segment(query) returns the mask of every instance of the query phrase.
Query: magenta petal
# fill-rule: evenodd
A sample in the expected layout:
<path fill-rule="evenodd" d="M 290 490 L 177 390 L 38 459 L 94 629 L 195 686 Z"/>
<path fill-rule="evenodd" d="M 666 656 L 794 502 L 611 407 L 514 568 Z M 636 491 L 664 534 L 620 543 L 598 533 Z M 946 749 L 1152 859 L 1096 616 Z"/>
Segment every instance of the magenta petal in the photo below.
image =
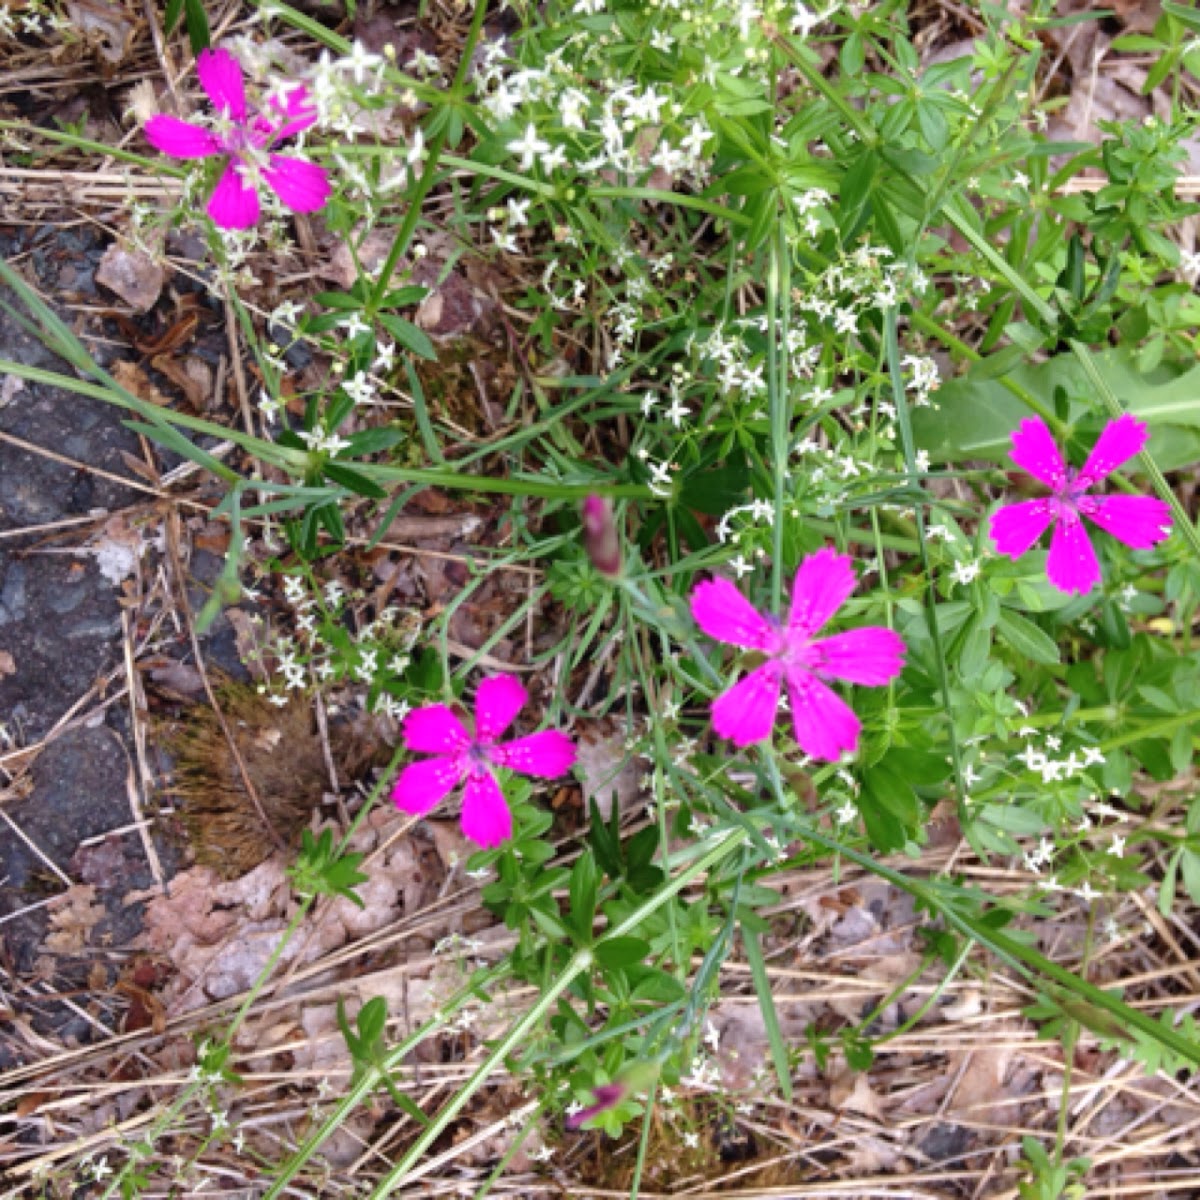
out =
<path fill-rule="evenodd" d="M 149 143 L 161 152 L 178 159 L 196 159 L 212 156 L 221 152 L 222 146 L 218 137 L 211 132 L 169 115 L 161 114 L 152 117 L 146 122 L 143 132 Z"/>
<path fill-rule="evenodd" d="M 392 791 L 392 798 L 397 807 L 411 815 L 425 815 L 455 787 L 463 777 L 464 769 L 455 758 L 438 757 L 408 765 L 402 772 Z"/>
<path fill-rule="evenodd" d="M 430 705 L 412 711 L 405 717 L 402 732 L 406 747 L 415 752 L 454 755 L 465 749 L 470 743 L 470 739 L 462 724 L 452 711 L 445 705 Z"/>
<path fill-rule="evenodd" d="M 226 48 L 202 50 L 197 59 L 197 72 L 201 85 L 215 109 L 226 112 L 235 122 L 244 122 L 246 115 L 246 106 L 242 70 L 236 58 Z"/>
<path fill-rule="evenodd" d="M 1060 451 L 1048 427 L 1039 416 L 1024 419 L 1012 436 L 1011 458 L 1022 469 L 1054 490 L 1059 490 L 1066 482 L 1066 467 Z"/>
<path fill-rule="evenodd" d="M 1026 553 L 1039 539 L 1053 519 L 1055 510 L 1053 502 L 1043 499 L 1035 499 L 1000 508 L 991 518 L 989 534 L 997 551 L 1015 559 Z"/>
<path fill-rule="evenodd" d="M 738 683 L 720 695 L 712 706 L 713 725 L 719 736 L 728 738 L 741 748 L 771 737 L 779 701 L 782 670 L 778 663 L 770 662 L 753 671 Z"/>
<path fill-rule="evenodd" d="M 811 643 L 808 652 L 808 665 L 818 674 L 868 686 L 878 686 L 886 684 L 901 672 L 906 648 L 904 641 L 895 631 L 884 627 L 861 627 Z"/>
<path fill-rule="evenodd" d="M 728 580 L 714 579 L 699 583 L 693 590 L 690 603 L 693 617 L 699 627 L 709 636 L 716 640 L 751 649 L 767 651 L 773 648 L 778 639 L 771 625 Z"/>
<path fill-rule="evenodd" d="M 851 557 L 838 553 L 830 547 L 826 547 L 802 561 L 794 581 L 788 631 L 789 639 L 806 639 L 823 627 L 856 587 Z"/>
<path fill-rule="evenodd" d="M 1155 498 L 1139 496 L 1115 495 L 1095 498 L 1087 497 L 1080 504 L 1080 511 L 1096 524 L 1121 542 L 1135 549 L 1149 548 L 1169 536 L 1172 520 L 1169 504 Z"/>
<path fill-rule="evenodd" d="M 576 756 L 575 746 L 568 736 L 558 731 L 545 731 L 487 748 L 487 757 L 494 764 L 505 767 L 518 773 L 545 778 L 555 778 L 566 773 L 574 764 Z"/>
<path fill-rule="evenodd" d="M 288 92 L 282 101 L 275 99 L 271 101 L 271 108 L 284 119 L 272 132 L 272 140 L 279 141 L 292 137 L 310 128 L 318 119 L 318 111 L 306 87 L 301 85 Z"/>
<path fill-rule="evenodd" d="M 299 159 L 273 154 L 269 156 L 270 165 L 262 170 L 263 178 L 285 206 L 294 212 L 307 213 L 317 211 L 325 205 L 332 191 L 326 172 L 321 166 Z"/>
<path fill-rule="evenodd" d="M 813 758 L 829 761 L 838 761 L 846 751 L 852 753 L 857 749 L 861 723 L 851 708 L 831 689 L 812 675 L 802 670 L 793 670 L 788 677 L 788 688 L 792 711 L 795 737 L 801 749 Z"/>
<path fill-rule="evenodd" d="M 230 160 L 209 201 L 207 208 L 208 214 L 219 227 L 227 229 L 246 229 L 252 227 L 258 220 L 260 209 L 258 197 L 254 189 L 247 185 L 241 173 L 237 160 Z"/>
<path fill-rule="evenodd" d="M 1101 573 L 1094 549 L 1080 519 L 1073 513 L 1064 513 L 1054 528 L 1047 563 L 1047 572 L 1050 582 L 1061 591 L 1080 594 L 1089 592 L 1100 580 Z"/>
<path fill-rule="evenodd" d="M 1149 436 L 1147 425 L 1130 414 L 1124 415 L 1108 423 L 1093 447 L 1075 483 L 1078 488 L 1091 487 L 1142 450 Z"/>
<path fill-rule="evenodd" d="M 529 700 L 526 689 L 515 677 L 508 675 L 497 675 L 483 679 L 476 690 L 476 737 L 482 743 L 491 743 L 511 726 L 516 716 Z"/>
<path fill-rule="evenodd" d="M 496 847 L 509 838 L 512 832 L 512 819 L 507 803 L 497 782 L 488 772 L 470 776 L 465 789 L 461 820 L 463 833 L 470 839 L 485 849 Z"/>

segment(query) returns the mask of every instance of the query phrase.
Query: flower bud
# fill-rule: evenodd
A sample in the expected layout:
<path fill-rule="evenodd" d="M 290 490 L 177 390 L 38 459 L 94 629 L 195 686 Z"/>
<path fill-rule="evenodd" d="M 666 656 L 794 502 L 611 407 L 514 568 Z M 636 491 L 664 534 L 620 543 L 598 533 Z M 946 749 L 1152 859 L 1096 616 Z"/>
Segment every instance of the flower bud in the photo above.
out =
<path fill-rule="evenodd" d="M 598 571 L 611 578 L 617 578 L 622 572 L 622 558 L 620 540 L 614 519 L 610 500 L 595 494 L 586 497 L 582 506 L 582 517 L 584 544 L 591 561 Z"/>

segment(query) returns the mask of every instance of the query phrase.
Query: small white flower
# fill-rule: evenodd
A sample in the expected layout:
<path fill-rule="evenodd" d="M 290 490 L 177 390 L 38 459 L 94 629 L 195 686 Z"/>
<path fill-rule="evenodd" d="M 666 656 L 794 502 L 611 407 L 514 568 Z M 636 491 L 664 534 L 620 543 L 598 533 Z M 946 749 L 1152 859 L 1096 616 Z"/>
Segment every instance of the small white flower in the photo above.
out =
<path fill-rule="evenodd" d="M 525 227 L 528 223 L 528 215 L 532 202 L 531 198 L 519 198 L 513 197 L 508 199 L 506 207 L 510 224 L 515 227 Z"/>
<path fill-rule="evenodd" d="M 683 1139 L 687 1148 L 694 1149 L 698 1148 L 699 1144 L 699 1135 L 695 1132 L 688 1131 L 683 1134 Z"/>
<path fill-rule="evenodd" d="M 363 85 L 365 73 L 375 70 L 383 61 L 380 55 L 369 53 L 361 42 L 355 41 L 352 47 L 351 54 L 340 62 L 342 66 L 347 69 L 354 79 L 356 84 Z"/>
<path fill-rule="evenodd" d="M 531 169 L 535 159 L 550 150 L 550 144 L 538 136 L 534 123 L 529 123 L 522 137 L 512 142 L 508 143 L 507 148 L 510 152 L 520 155 L 520 169 L 527 171 Z"/>
<path fill-rule="evenodd" d="M 427 154 L 423 132 L 419 127 L 413 135 L 405 155 L 405 160 L 409 167 L 416 167 L 425 161 Z"/>
<path fill-rule="evenodd" d="M 955 563 L 952 572 L 953 577 L 956 583 L 964 586 L 969 584 L 977 578 L 980 572 L 981 565 L 978 560 Z"/>
<path fill-rule="evenodd" d="M 1117 857 L 1122 857 L 1124 853 L 1126 840 L 1124 836 L 1117 834 L 1113 834 L 1111 843 L 1108 848 L 1108 854 Z"/>

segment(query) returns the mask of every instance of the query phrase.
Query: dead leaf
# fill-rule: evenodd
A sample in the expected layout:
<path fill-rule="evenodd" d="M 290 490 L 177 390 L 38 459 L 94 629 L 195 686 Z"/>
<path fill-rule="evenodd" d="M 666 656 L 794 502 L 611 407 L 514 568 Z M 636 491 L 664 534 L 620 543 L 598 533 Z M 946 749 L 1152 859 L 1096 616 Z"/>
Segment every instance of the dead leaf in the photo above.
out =
<path fill-rule="evenodd" d="M 128 250 L 115 241 L 106 250 L 95 275 L 96 280 L 117 295 L 134 309 L 141 312 L 147 311 L 156 303 L 165 282 L 165 274 L 162 267 L 144 252 L 137 250 Z"/>
<path fill-rule="evenodd" d="M 188 403 L 196 411 L 203 411 L 208 408 L 213 393 L 213 373 L 206 362 L 194 356 L 187 356 L 181 361 L 167 354 L 159 354 L 152 358 L 151 365 L 182 390 Z"/>
<path fill-rule="evenodd" d="M 84 883 L 101 888 L 111 888 L 124 878 L 127 870 L 126 858 L 121 842 L 121 837 L 109 837 L 95 845 L 80 846 L 72 858 L 71 867 Z"/>
<path fill-rule="evenodd" d="M 883 1119 L 883 1107 L 881 1099 L 873 1090 L 866 1074 L 847 1070 L 833 1080 L 830 1086 L 830 1103 L 834 1108 L 855 1112 L 877 1121 Z"/>
<path fill-rule="evenodd" d="M 4 407 L 11 402 L 15 395 L 25 389 L 25 380 L 15 375 L 6 375 L 0 387 L 0 408 Z"/>
<path fill-rule="evenodd" d="M 0 677 L 15 674 L 17 669 L 12 654 L 6 651 L 0 650 Z"/>
<path fill-rule="evenodd" d="M 595 799 L 602 817 L 607 821 L 610 817 L 615 803 L 620 814 L 627 815 L 638 802 L 639 790 L 643 773 L 634 757 L 625 749 L 626 735 L 619 727 L 605 733 L 597 721 L 582 731 L 577 743 L 577 766 L 580 772 L 584 806 L 590 812 L 590 800 Z"/>
<path fill-rule="evenodd" d="M 88 43 L 108 62 L 115 66 L 121 64 L 129 54 L 135 29 L 134 23 L 121 8 L 100 0 L 67 0 L 67 8 L 74 31 L 82 34 Z"/>
<path fill-rule="evenodd" d="M 128 1033 L 150 1028 L 156 1035 L 165 1032 L 167 1021 L 165 1007 L 160 999 L 149 992 L 127 981 L 119 981 L 116 985 L 116 991 L 130 999 L 130 1005 L 123 1022 L 123 1032 Z"/>
<path fill-rule="evenodd" d="M 203 678 L 194 666 L 173 660 L 168 660 L 164 665 L 154 666 L 149 671 L 150 677 L 157 685 L 177 695 L 189 698 L 198 697 L 204 690 Z"/>
<path fill-rule="evenodd" d="M 104 906 L 95 902 L 96 887 L 90 884 L 75 884 L 49 903 L 51 932 L 45 938 L 45 949 L 59 954 L 74 955 L 82 952 L 94 927 L 107 914 Z"/>
<path fill-rule="evenodd" d="M 170 399 L 161 392 L 137 363 L 127 360 L 118 360 L 110 369 L 113 377 L 121 387 L 141 400 L 167 408 L 171 403 Z"/>
<path fill-rule="evenodd" d="M 1012 1107 L 1004 1102 L 1008 1096 L 1004 1083 L 1015 1054 L 1014 1048 L 1003 1044 L 1005 1033 L 1012 1030 L 1003 1021 L 989 1026 L 989 1037 L 1001 1044 L 996 1045 L 986 1044 L 952 1056 L 946 1072 L 948 1077 L 954 1078 L 964 1057 L 969 1059 L 949 1102 L 945 1107 L 946 1112 L 974 1122 L 990 1123 L 1003 1121 Z"/>

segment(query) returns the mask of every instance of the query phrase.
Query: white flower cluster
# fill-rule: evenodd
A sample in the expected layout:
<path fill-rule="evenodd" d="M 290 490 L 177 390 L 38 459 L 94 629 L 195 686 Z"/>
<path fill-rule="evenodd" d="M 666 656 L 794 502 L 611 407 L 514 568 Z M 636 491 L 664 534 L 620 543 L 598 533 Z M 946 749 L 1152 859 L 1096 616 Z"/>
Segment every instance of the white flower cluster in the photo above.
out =
<path fill-rule="evenodd" d="M 404 674 L 411 662 L 410 653 L 423 628 L 417 614 L 388 606 L 352 636 L 350 646 L 323 638 L 323 624 L 336 621 L 341 632 L 346 632 L 341 612 L 348 594 L 337 580 L 329 580 L 319 594 L 313 591 L 302 574 L 283 575 L 284 597 L 293 610 L 295 627 L 303 644 L 279 634 L 253 657 L 260 663 L 269 657 L 276 663 L 276 674 L 281 677 L 282 688 L 259 687 L 280 708 L 288 703 L 290 692 L 325 685 L 365 685 L 375 694 L 371 710 L 401 721 L 411 709 L 407 701 L 394 697 L 384 685 Z"/>

